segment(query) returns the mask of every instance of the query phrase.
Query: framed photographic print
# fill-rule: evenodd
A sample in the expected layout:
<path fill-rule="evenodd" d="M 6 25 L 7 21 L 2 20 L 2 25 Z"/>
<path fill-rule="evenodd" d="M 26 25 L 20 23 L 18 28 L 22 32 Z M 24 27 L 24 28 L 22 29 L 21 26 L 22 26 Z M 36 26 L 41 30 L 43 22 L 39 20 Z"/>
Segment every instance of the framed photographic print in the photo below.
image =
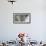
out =
<path fill-rule="evenodd" d="M 29 13 L 13 13 L 13 24 L 27 24 L 31 23 L 31 14 Z"/>

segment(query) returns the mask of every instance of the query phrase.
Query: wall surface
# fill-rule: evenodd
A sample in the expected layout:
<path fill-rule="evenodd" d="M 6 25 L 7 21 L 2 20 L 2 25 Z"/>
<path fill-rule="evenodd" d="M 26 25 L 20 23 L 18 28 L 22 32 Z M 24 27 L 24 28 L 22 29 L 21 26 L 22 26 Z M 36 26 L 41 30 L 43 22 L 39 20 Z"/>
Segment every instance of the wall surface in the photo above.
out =
<path fill-rule="evenodd" d="M 12 40 L 10 39 L 14 40 L 15 40 L 15 39 L 17 36 L 18 32 L 25 32 L 31 34 L 31 38 L 34 40 L 41 41 L 39 40 L 44 40 L 42 41 L 46 40 L 46 0 L 15 0 L 17 1 L 13 4 L 15 5 L 13 5 L 9 2 L 6 0 L 0 0 L 0 40 Z M 31 24 L 13 24 L 13 13 L 31 13 Z"/>

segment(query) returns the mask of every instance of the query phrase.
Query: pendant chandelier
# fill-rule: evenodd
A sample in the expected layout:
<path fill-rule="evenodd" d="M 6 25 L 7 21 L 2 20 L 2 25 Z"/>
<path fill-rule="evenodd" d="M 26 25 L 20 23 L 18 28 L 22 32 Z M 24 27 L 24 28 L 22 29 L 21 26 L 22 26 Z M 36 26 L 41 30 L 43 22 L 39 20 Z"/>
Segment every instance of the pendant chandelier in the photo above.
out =
<path fill-rule="evenodd" d="M 8 2 L 11 2 L 12 4 L 17 1 L 14 0 L 8 0 Z"/>

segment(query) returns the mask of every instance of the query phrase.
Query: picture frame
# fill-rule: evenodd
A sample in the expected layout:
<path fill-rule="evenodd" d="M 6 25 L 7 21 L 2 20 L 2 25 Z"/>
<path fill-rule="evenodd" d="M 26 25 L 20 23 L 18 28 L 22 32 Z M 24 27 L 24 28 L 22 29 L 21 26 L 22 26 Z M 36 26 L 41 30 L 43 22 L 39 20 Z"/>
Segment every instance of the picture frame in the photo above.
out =
<path fill-rule="evenodd" d="M 13 13 L 13 24 L 30 24 L 31 22 L 31 13 Z"/>

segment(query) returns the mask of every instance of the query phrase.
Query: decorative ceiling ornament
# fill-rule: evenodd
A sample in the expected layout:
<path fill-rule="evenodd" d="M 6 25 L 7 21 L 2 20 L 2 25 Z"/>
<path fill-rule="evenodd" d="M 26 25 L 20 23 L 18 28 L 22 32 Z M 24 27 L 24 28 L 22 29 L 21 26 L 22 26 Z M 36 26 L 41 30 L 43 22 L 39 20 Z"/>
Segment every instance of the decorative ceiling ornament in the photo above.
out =
<path fill-rule="evenodd" d="M 14 0 L 8 0 L 8 2 L 11 2 L 12 4 L 17 1 Z"/>

